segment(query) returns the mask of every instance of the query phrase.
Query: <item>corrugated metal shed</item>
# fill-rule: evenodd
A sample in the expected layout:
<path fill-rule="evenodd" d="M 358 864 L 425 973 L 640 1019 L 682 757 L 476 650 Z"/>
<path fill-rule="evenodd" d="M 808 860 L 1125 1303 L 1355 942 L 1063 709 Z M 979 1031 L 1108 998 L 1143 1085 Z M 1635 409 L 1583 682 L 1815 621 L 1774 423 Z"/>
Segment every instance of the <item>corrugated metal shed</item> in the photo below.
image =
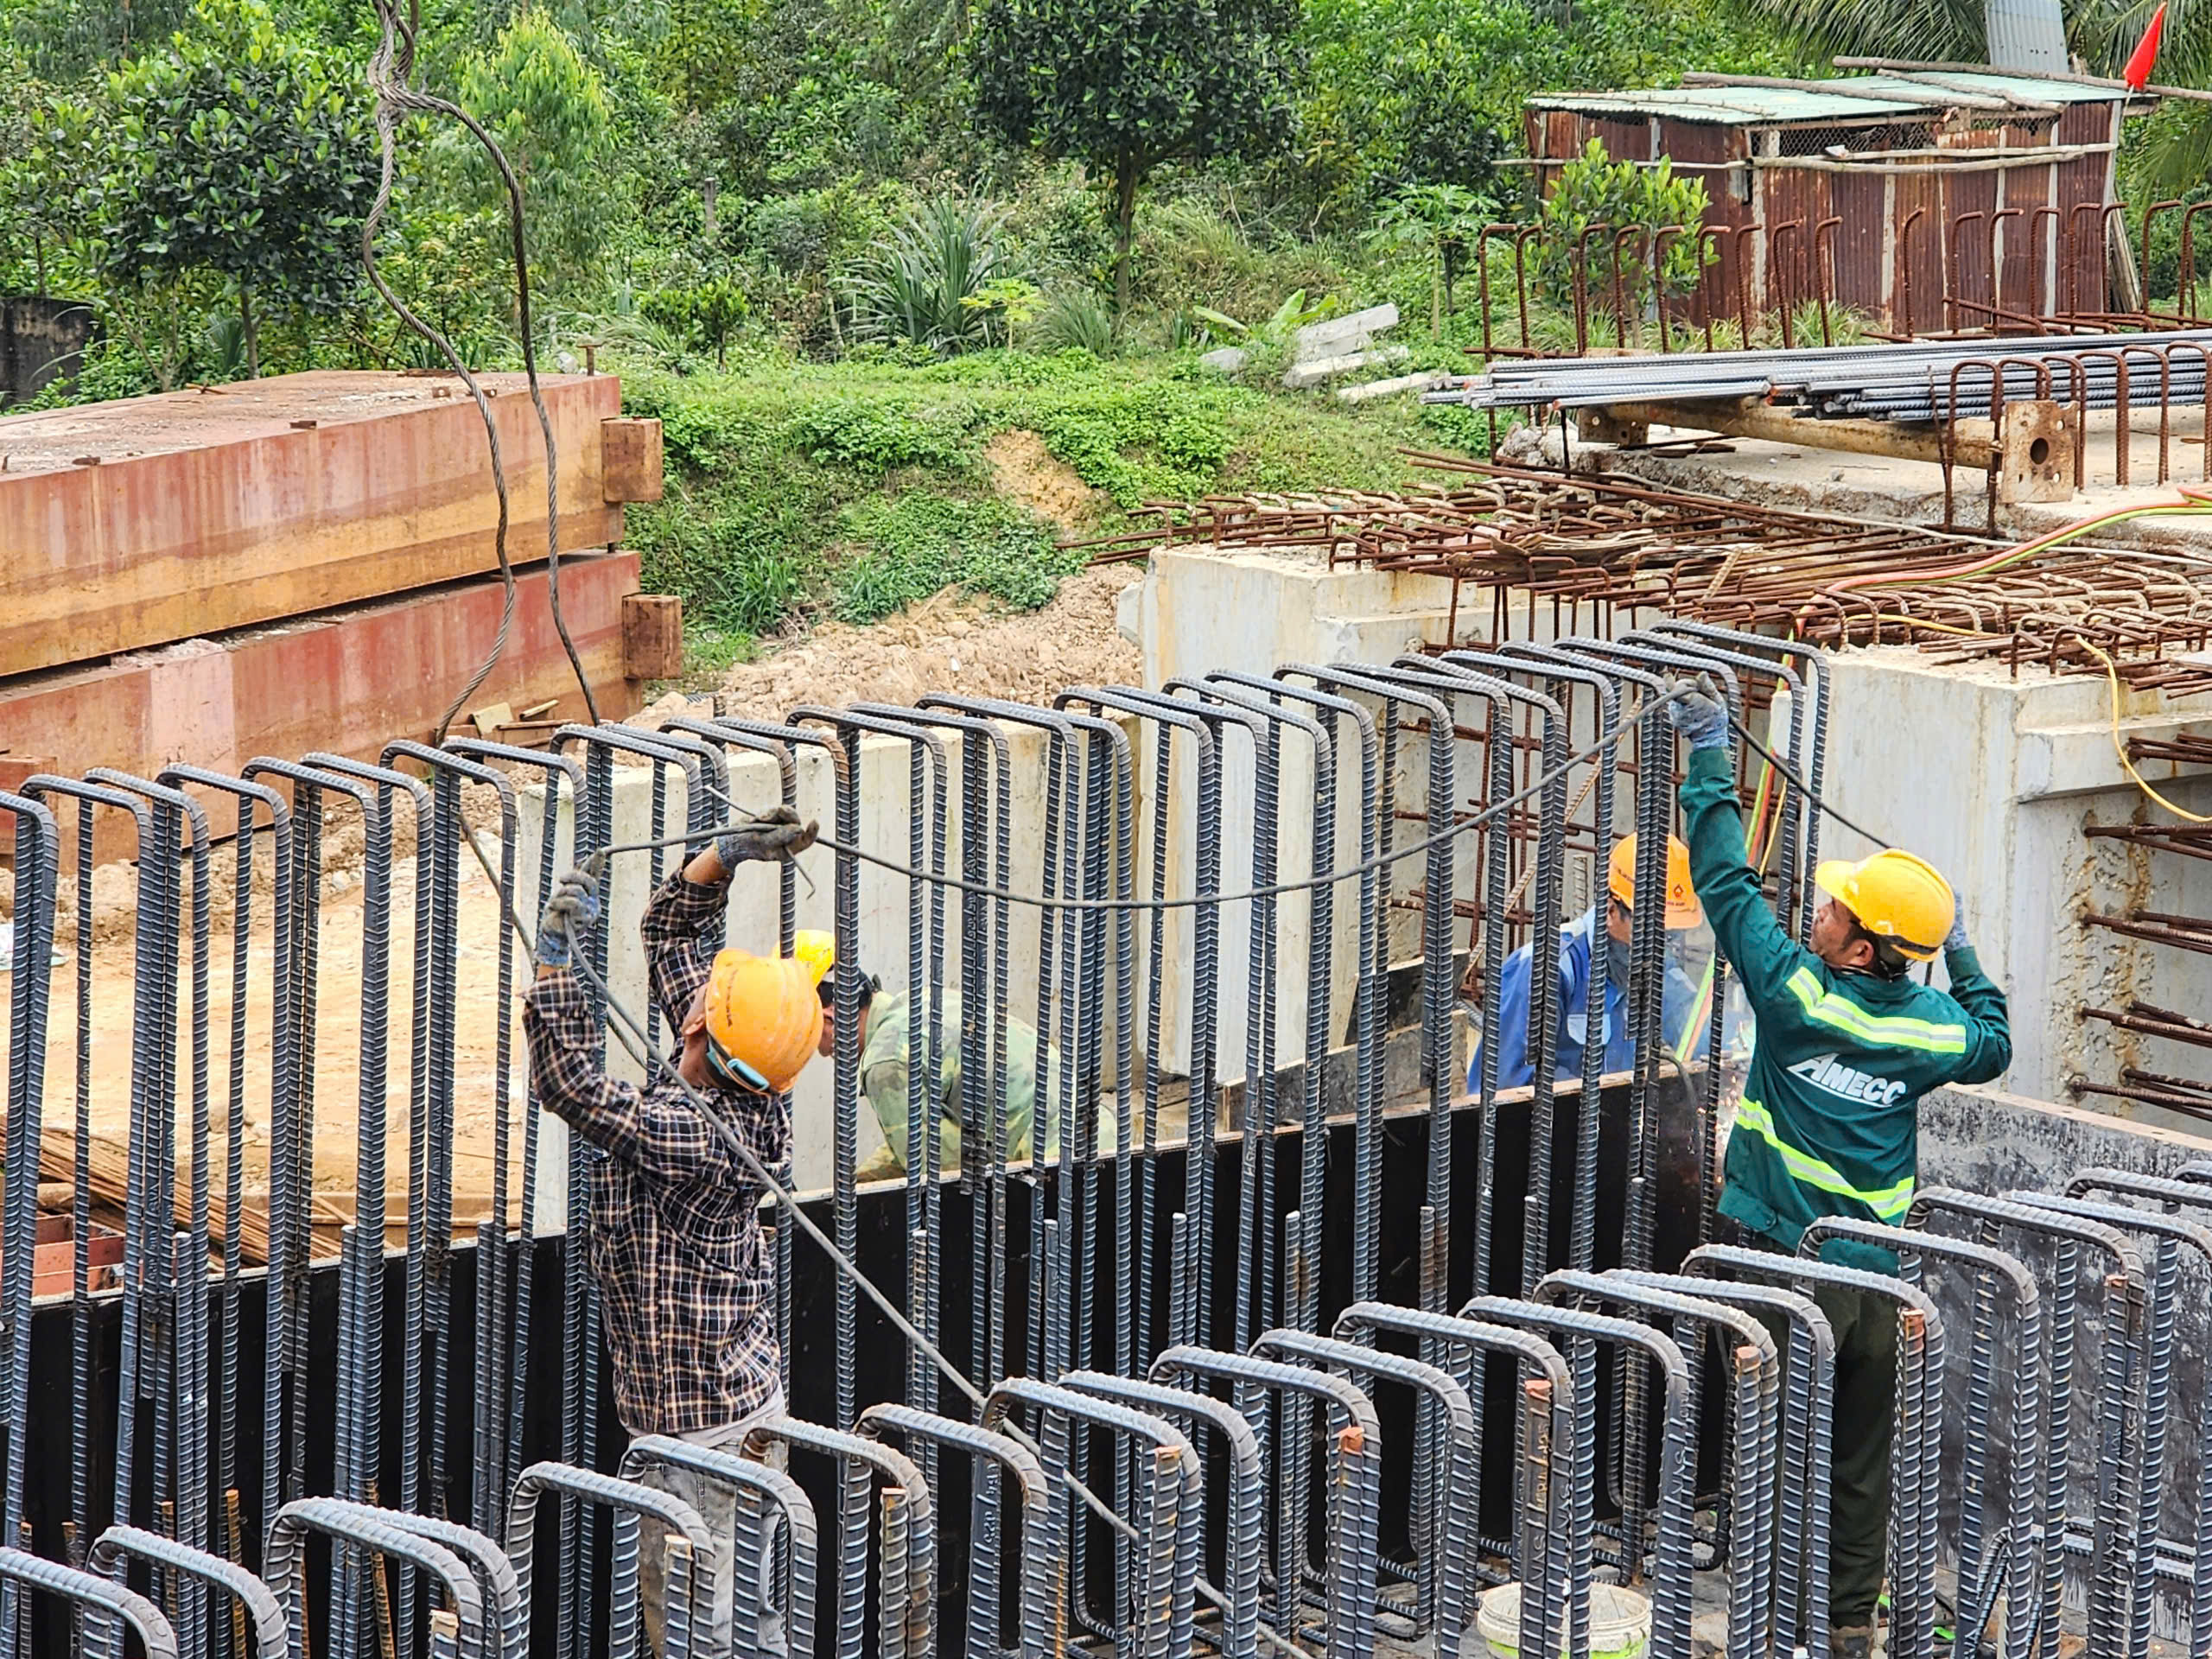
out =
<path fill-rule="evenodd" d="M 1878 120 L 1946 109 L 1970 111 L 1984 105 L 2109 104 L 2131 99 L 2124 90 L 2076 79 L 1962 67 L 1937 71 L 1895 71 L 1816 80 L 1750 82 L 1536 94 L 1525 101 L 1528 110 L 1570 111 L 1585 116 L 1637 116 L 1702 124 L 1750 126 Z"/>
<path fill-rule="evenodd" d="M 1704 86 L 1537 95 L 1526 101 L 1530 110 L 1570 111 L 1589 117 L 1638 116 L 1691 124 L 1735 126 L 1885 119 L 1924 112 L 1926 102 L 1830 92 L 1823 84 L 1808 83 L 1803 90 L 1740 86 Z"/>
<path fill-rule="evenodd" d="M 1612 156 L 1649 165 L 1669 159 L 1678 174 L 1705 182 L 1715 257 L 1698 303 L 1761 312 L 1824 295 L 1891 327 L 1952 326 L 1974 327 L 1983 319 L 2103 309 L 2108 276 L 2129 284 L 2126 227 L 2105 223 L 2123 117 L 2157 101 L 2088 78 L 1972 66 L 1868 60 L 1859 73 L 1819 80 L 1696 75 L 1683 86 L 1541 94 L 1526 100 L 1526 137 L 1540 193 L 1592 138 Z"/>

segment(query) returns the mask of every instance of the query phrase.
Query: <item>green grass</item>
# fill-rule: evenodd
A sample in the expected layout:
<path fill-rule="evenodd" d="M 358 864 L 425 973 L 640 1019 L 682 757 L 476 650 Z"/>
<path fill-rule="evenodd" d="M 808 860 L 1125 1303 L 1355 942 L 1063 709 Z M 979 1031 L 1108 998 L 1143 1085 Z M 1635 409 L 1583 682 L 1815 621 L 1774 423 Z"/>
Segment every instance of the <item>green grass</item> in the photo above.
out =
<path fill-rule="evenodd" d="M 1099 496 L 1095 531 L 1116 529 L 1142 504 L 1224 492 L 1398 488 L 1424 477 L 1399 451 L 1403 448 L 1480 449 L 1487 428 L 1455 410 L 1425 409 L 1409 397 L 1348 406 L 1326 392 L 1292 393 L 1222 380 L 1184 353 L 1102 360 L 1078 348 L 1049 354 L 992 351 L 918 365 L 875 352 L 826 365 L 765 355 L 718 372 L 680 376 L 649 371 L 625 378 L 626 408 L 664 421 L 668 483 L 662 503 L 632 509 L 630 538 L 644 556 L 647 588 L 681 594 L 702 640 L 752 639 L 808 613 L 871 621 L 955 584 L 1020 609 L 1044 604 L 1081 560 L 1054 545 L 1066 533 L 995 493 L 983 449 L 996 434 L 1027 429 Z M 1419 361 L 1464 363 L 1453 343 L 1415 339 Z"/>

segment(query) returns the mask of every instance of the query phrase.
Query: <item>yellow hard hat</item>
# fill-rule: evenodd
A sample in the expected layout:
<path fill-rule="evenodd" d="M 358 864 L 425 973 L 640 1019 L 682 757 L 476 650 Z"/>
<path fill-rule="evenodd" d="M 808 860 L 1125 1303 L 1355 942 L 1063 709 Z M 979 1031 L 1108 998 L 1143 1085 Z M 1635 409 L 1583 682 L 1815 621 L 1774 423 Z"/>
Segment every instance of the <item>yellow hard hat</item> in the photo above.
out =
<path fill-rule="evenodd" d="M 795 932 L 792 950 L 793 958 L 810 967 L 817 987 L 836 966 L 836 956 L 834 933 L 823 930 L 804 929 Z"/>
<path fill-rule="evenodd" d="M 1706 918 L 1690 880 L 1688 848 L 1679 838 L 1669 836 L 1663 926 L 1669 931 L 1686 931 L 1700 925 Z M 1609 861 L 1609 890 L 1612 897 L 1625 906 L 1634 907 L 1637 836 L 1632 834 L 1615 842 Z"/>
<path fill-rule="evenodd" d="M 757 957 L 740 949 L 720 951 L 714 962 L 704 1013 L 710 1066 L 726 1080 L 747 1087 L 779 1092 L 788 1090 L 818 1047 L 823 1014 L 814 986 L 818 969 L 799 958 Z"/>
<path fill-rule="evenodd" d="M 1815 868 L 1815 884 L 1846 906 L 1866 931 L 1886 940 L 1904 955 L 1916 961 L 1931 961 L 1949 933 L 1955 916 L 1955 896 L 1944 877 L 1922 858 L 1892 849 L 1859 861 L 1822 861 Z"/>

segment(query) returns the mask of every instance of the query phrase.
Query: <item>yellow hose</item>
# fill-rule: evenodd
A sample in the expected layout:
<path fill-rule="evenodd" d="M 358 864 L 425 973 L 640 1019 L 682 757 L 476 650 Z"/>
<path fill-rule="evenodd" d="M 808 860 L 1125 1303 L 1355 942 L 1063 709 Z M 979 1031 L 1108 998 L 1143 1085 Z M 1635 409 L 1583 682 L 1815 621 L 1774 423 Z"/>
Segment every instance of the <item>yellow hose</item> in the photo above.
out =
<path fill-rule="evenodd" d="M 2128 755 L 2119 729 L 2122 707 L 2122 690 L 2113 659 L 2107 652 L 2076 632 L 2076 639 L 2105 668 L 2110 690 L 2109 734 L 2117 756 L 2131 780 L 2152 801 L 2190 823 L 2212 823 L 2212 816 L 2196 814 L 2171 802 L 2142 777 Z M 1881 613 L 1878 620 L 1955 636 L 1986 639 L 1994 637 L 1982 631 L 1921 619 Z M 2211 505 L 2190 511 L 2212 512 Z"/>

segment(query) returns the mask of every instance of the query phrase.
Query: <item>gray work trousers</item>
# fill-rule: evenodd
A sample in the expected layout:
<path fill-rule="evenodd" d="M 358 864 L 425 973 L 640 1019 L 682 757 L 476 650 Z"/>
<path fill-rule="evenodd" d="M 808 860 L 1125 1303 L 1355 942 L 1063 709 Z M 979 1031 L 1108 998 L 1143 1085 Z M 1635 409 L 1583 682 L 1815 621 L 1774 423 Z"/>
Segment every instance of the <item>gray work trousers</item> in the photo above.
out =
<path fill-rule="evenodd" d="M 640 1472 L 639 1484 L 681 1500 L 699 1512 L 714 1546 L 711 1559 L 695 1565 L 695 1614 L 690 1648 L 696 1659 L 722 1659 L 732 1652 L 734 1595 L 733 1561 L 738 1496 L 729 1485 L 690 1470 L 656 1463 Z M 666 1586 L 666 1541 L 675 1535 L 646 1522 L 640 1526 L 639 1567 L 642 1623 L 647 1650 L 657 1659 L 665 1659 L 664 1603 Z M 702 1448 L 736 1451 L 755 1425 L 788 1414 L 781 1390 L 758 1411 L 736 1422 L 681 1435 L 680 1439 Z M 773 1526 L 763 1556 L 760 1583 L 747 1600 L 762 1612 L 761 1644 L 772 1652 L 781 1648 L 780 1621 L 771 1611 L 777 1549 Z M 764 1461 L 773 1469 L 785 1466 L 785 1447 L 772 1446 Z"/>

